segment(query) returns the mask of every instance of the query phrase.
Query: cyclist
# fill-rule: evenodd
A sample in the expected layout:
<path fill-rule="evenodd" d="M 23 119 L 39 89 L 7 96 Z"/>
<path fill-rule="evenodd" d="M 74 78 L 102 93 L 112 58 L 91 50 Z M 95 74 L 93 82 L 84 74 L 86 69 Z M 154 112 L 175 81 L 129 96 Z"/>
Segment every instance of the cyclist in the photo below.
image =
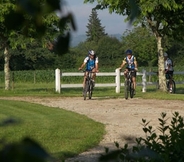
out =
<path fill-rule="evenodd" d="M 83 92 L 85 87 L 86 76 L 87 76 L 89 71 L 94 72 L 93 74 L 92 72 L 93 86 L 95 86 L 96 71 L 97 72 L 99 72 L 98 67 L 98 58 L 95 53 L 94 50 L 90 50 L 88 53 L 88 55 L 89 56 L 85 57 L 84 61 L 80 67 L 79 66 L 79 70 L 82 70 L 86 64 L 86 72 L 84 73 L 83 86 Z"/>
<path fill-rule="evenodd" d="M 132 72 L 132 79 L 134 86 L 134 94 L 135 96 L 136 82 L 136 73 L 138 69 L 137 68 L 137 62 L 136 57 L 132 54 L 132 50 L 128 49 L 125 53 L 126 53 L 126 57 L 123 59 L 122 63 L 119 68 L 120 70 L 127 64 L 126 68 L 124 72 L 124 75 L 126 79 L 127 72 L 131 70 Z"/>
<path fill-rule="evenodd" d="M 169 58 L 167 53 L 165 51 L 164 55 L 165 65 L 164 63 L 165 67 L 165 71 L 166 79 L 169 79 L 169 84 L 170 82 L 169 87 L 170 87 L 169 92 L 172 93 L 172 86 L 173 72 L 174 70 L 172 60 Z"/>

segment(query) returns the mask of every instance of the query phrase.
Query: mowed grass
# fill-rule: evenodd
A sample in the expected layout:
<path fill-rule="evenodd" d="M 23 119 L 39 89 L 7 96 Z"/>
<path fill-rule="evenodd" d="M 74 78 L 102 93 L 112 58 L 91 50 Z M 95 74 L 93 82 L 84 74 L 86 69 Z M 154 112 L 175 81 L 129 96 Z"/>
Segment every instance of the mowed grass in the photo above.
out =
<path fill-rule="evenodd" d="M 103 124 L 94 121 L 90 119 L 83 115 L 57 108 L 53 108 L 44 106 L 37 104 L 30 103 L 19 101 L 0 100 L 0 122 L 9 118 L 19 121 L 18 124 L 11 125 L 4 127 L 0 127 L 0 139 L 4 139 L 8 142 L 17 142 L 21 140 L 25 137 L 30 137 L 37 142 L 51 154 L 57 158 L 61 160 L 78 154 L 93 146 L 97 145 L 100 141 L 105 133 L 104 126 Z"/>
<path fill-rule="evenodd" d="M 0 83 L 0 97 L 5 97 L 16 96 L 23 97 L 27 96 L 42 97 L 79 97 L 83 98 L 82 95 L 82 87 L 78 88 L 62 88 L 60 94 L 55 91 L 55 87 L 54 83 L 35 83 L 37 84 L 29 83 L 16 83 L 12 89 L 8 91 L 4 89 L 4 85 Z M 161 92 L 157 89 L 156 90 L 156 85 L 148 85 L 145 93 L 142 92 L 142 86 L 137 86 L 136 91 L 136 98 L 139 97 L 147 99 L 151 98 L 152 99 L 166 99 L 183 100 L 184 89 L 184 85 L 180 84 L 176 84 L 176 93 L 172 94 Z M 124 88 L 122 85 L 120 92 L 121 93 L 116 93 L 115 88 L 116 87 L 96 87 L 94 88 L 93 97 L 102 98 L 124 98 Z"/>
<path fill-rule="evenodd" d="M 37 104 L 33 104 L 25 102 L 0 100 L 0 121 L 9 117 L 17 119 L 20 123 L 20 124 L 7 127 L 0 127 L 0 139 L 4 138 L 8 141 L 20 141 L 23 137 L 28 136 L 39 142 L 46 150 L 53 155 L 61 160 L 75 155 L 80 153 L 98 144 L 101 140 L 105 132 L 104 125 L 94 121 L 90 119 L 85 116 L 81 115 L 61 109 L 48 107 Z M 3 85 L 0 85 L 0 97 L 22 97 L 26 96 L 37 97 L 62 97 L 81 97 L 81 102 L 88 102 L 83 100 L 82 93 L 82 88 L 62 88 L 60 94 L 55 92 L 54 84 L 48 83 L 37 84 L 19 83 L 14 86 L 14 88 L 8 91 L 4 90 Z M 184 85 L 176 85 L 176 94 L 163 93 L 157 90 L 155 86 L 147 86 L 147 89 L 145 93 L 142 92 L 142 86 L 137 86 L 136 90 L 136 94 L 135 98 L 155 99 L 174 100 L 184 100 L 183 93 L 184 95 Z M 121 87 L 121 93 L 115 93 L 115 87 L 95 87 L 93 97 L 97 99 L 120 98 L 124 99 L 124 87 Z M 134 99 L 131 99 L 133 103 Z"/>

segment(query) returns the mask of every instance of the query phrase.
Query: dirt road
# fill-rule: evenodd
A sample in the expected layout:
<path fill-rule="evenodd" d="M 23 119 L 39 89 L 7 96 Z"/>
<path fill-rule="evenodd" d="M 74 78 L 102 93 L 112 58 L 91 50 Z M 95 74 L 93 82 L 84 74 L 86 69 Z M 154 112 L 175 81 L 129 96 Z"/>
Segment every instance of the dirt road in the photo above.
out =
<path fill-rule="evenodd" d="M 99 156 L 100 153 L 104 153 L 104 147 L 109 147 L 110 149 L 114 149 L 114 141 L 118 141 L 122 147 L 126 143 L 131 144 L 136 137 L 144 136 L 144 132 L 142 130 L 142 119 L 146 119 L 147 121 L 151 121 L 151 124 L 155 130 L 159 124 L 158 118 L 159 118 L 161 113 L 163 112 L 167 113 L 167 117 L 172 117 L 172 114 L 177 111 L 180 115 L 184 116 L 184 101 L 162 100 L 147 99 L 143 99 L 135 98 L 126 100 L 121 98 L 122 99 L 110 99 L 106 98 L 104 99 L 96 98 L 89 100 L 84 101 L 81 97 L 73 98 L 28 98 L 24 98 L 7 98 L 10 99 L 15 99 L 38 103 L 48 106 L 57 107 L 76 112 L 80 114 L 83 114 L 101 123 L 105 124 L 107 133 L 104 137 L 104 139 L 100 142 L 98 146 L 87 151 L 74 158 L 66 160 L 69 162 L 77 161 L 82 162 L 95 162 Z"/>

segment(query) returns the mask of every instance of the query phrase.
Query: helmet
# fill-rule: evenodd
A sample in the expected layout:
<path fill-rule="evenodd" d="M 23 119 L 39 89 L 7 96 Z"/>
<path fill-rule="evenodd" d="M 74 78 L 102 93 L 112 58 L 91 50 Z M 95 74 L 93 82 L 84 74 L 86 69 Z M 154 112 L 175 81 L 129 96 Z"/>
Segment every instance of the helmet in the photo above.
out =
<path fill-rule="evenodd" d="M 132 56 L 132 50 L 128 49 L 125 53 L 127 54 L 125 55 L 131 54 Z"/>
<path fill-rule="evenodd" d="M 169 55 L 165 52 L 164 55 L 166 57 Z"/>
<path fill-rule="evenodd" d="M 88 53 L 88 54 L 93 55 L 96 53 L 92 50 L 91 49 Z"/>

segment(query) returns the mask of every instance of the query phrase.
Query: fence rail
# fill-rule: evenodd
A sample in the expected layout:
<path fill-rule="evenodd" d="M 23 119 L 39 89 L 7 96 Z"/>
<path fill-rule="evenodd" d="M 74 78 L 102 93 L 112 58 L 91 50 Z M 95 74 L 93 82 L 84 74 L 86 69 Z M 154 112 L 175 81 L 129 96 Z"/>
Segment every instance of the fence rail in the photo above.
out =
<path fill-rule="evenodd" d="M 121 73 L 119 69 L 116 69 L 115 72 L 100 72 L 95 75 L 100 76 L 114 76 L 115 78 L 115 83 L 97 83 L 96 82 L 95 87 L 115 87 L 115 89 L 116 93 L 120 93 L 120 87 L 125 85 L 123 84 L 125 83 L 121 83 L 120 76 L 123 75 L 124 75 L 122 71 Z M 59 92 L 60 94 L 60 90 L 63 88 L 74 88 L 81 87 L 82 89 L 82 83 L 80 84 L 61 84 L 60 81 L 60 77 L 71 76 L 83 76 L 84 74 L 80 72 L 74 72 L 76 73 L 71 72 L 65 73 L 60 73 L 60 70 L 58 69 L 56 69 L 55 72 L 56 79 L 55 80 L 56 92 Z M 156 82 L 147 82 L 146 77 L 147 79 L 147 76 L 157 75 L 157 73 L 153 72 L 146 72 L 146 70 L 142 70 L 142 72 L 137 72 L 137 76 L 142 76 L 142 82 L 137 82 L 138 87 L 139 86 L 142 86 L 142 92 L 146 92 L 146 86 L 149 85 L 156 85 Z M 184 72 L 174 72 L 174 74 L 180 75 L 184 75 Z M 176 84 L 184 84 L 184 81 L 180 81 L 182 82 L 176 82 Z"/>

